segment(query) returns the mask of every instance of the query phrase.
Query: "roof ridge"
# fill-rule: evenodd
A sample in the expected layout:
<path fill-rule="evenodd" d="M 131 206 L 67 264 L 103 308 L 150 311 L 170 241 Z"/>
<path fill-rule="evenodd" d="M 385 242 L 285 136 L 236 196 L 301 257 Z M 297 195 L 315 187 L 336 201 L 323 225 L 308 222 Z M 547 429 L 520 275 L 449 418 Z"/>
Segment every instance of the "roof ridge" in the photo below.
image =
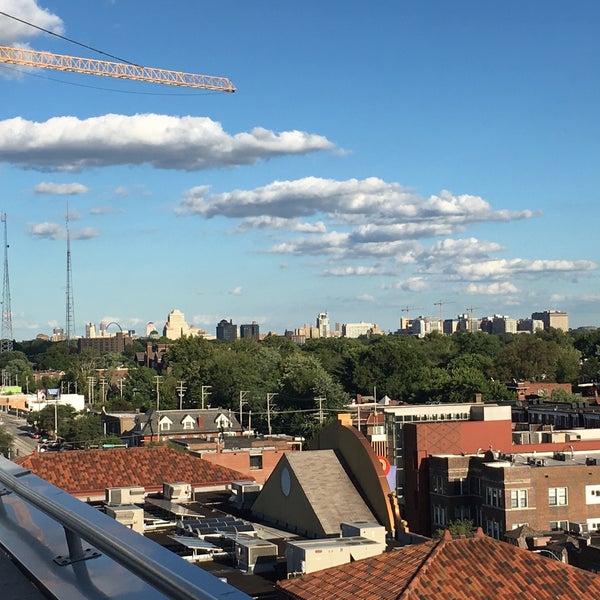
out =
<path fill-rule="evenodd" d="M 470 535 L 462 535 L 454 537 L 447 528 L 437 542 L 425 556 L 408 581 L 401 592 L 395 597 L 400 599 L 402 595 L 416 585 L 421 577 L 427 570 L 428 566 L 430 566 L 442 551 L 448 542 L 452 542 L 467 539 L 480 539 L 485 538 L 482 528 L 478 526 L 477 530 Z"/>
<path fill-rule="evenodd" d="M 445 545 L 446 540 L 442 537 L 436 542 L 435 542 L 431 549 L 424 557 L 418 566 L 414 569 L 413 574 L 408 580 L 401 591 L 397 594 L 396 598 L 400 598 L 413 587 L 417 584 L 421 574 L 431 562 L 433 558 L 439 554 L 441 546 Z"/>

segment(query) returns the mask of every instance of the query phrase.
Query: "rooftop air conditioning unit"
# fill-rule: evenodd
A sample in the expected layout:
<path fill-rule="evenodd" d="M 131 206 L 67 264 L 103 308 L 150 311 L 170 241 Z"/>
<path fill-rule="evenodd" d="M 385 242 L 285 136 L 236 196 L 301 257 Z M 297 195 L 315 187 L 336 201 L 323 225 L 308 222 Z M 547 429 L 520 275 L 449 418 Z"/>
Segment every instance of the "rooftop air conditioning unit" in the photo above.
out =
<path fill-rule="evenodd" d="M 577 534 L 584 534 L 588 533 L 588 528 L 587 523 L 581 522 L 569 522 L 568 524 L 569 532 L 571 532 Z"/>
<path fill-rule="evenodd" d="M 536 459 L 535 464 L 537 466 L 546 466 L 546 460 L 544 459 Z"/>
<path fill-rule="evenodd" d="M 597 459 L 595 458 L 586 457 L 586 463 L 584 463 L 588 466 L 596 466 L 597 464 Z"/>
<path fill-rule="evenodd" d="M 163 483 L 163 495 L 165 499 L 173 501 L 190 501 L 192 497 L 192 491 L 190 483 L 180 482 L 175 482 L 173 483 Z"/>
<path fill-rule="evenodd" d="M 565 453 L 559 452 L 555 452 L 553 456 L 554 460 L 565 461 L 566 461 L 566 457 Z"/>
<path fill-rule="evenodd" d="M 105 503 L 112 506 L 128 504 L 143 503 L 145 496 L 145 488 L 141 487 L 124 487 L 120 488 L 106 488 L 105 493 Z"/>

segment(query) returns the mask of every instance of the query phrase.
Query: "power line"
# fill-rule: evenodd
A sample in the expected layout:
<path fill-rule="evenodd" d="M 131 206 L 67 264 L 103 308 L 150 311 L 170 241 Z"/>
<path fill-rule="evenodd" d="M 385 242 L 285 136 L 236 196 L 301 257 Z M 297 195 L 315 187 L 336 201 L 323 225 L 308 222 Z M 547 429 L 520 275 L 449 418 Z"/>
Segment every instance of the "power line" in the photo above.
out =
<path fill-rule="evenodd" d="M 73 39 L 44 28 L 10 14 L 0 11 L 0 15 L 4 16 L 43 32 L 79 46 L 93 51 L 97 53 L 120 61 L 129 64 L 137 66 L 137 64 L 114 55 L 103 51 Z"/>

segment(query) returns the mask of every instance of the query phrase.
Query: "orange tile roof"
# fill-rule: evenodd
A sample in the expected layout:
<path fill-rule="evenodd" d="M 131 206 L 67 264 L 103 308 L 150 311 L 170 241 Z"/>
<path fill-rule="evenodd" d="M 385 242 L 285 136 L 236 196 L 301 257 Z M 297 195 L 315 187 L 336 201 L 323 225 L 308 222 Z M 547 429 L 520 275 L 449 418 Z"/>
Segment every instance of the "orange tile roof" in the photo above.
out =
<path fill-rule="evenodd" d="M 529 598 L 540 600 L 555 600 L 576 598 L 600 598 L 600 576 L 488 537 L 479 530 L 474 536 L 453 539 L 448 532 L 444 538 L 382 554 L 376 557 L 356 561 L 349 564 L 278 582 L 279 598 L 301 600 L 339 600 L 351 598 L 355 600 L 438 600 L 442 598 L 457 600 L 507 600 Z"/>
<path fill-rule="evenodd" d="M 33 453 L 14 461 L 47 481 L 75 496 L 103 494 L 106 487 L 144 486 L 147 491 L 162 490 L 162 482 L 188 482 L 194 487 L 224 485 L 236 480 L 248 479 L 248 475 L 207 461 L 193 455 L 180 452 L 165 446 L 98 450 Z"/>

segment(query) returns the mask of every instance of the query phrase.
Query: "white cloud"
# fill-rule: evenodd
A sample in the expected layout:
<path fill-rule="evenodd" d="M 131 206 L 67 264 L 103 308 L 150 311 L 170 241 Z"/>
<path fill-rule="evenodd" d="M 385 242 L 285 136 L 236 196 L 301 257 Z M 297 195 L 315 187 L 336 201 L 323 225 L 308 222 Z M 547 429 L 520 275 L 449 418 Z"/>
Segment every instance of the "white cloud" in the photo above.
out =
<path fill-rule="evenodd" d="M 513 283 L 506 281 L 503 282 L 483 283 L 476 284 L 472 283 L 467 286 L 467 292 L 471 294 L 494 295 L 516 294 L 519 290 Z"/>
<path fill-rule="evenodd" d="M 47 9 L 40 7 L 36 0 L 0 0 L 0 11 L 20 19 L 20 21 L 0 15 L 0 45 L 23 47 L 28 39 L 42 35 L 41 31 L 22 22 L 23 20 L 58 34 L 64 34 L 64 23 L 58 16 L 53 14 Z"/>
<path fill-rule="evenodd" d="M 34 193 L 38 194 L 59 195 L 75 195 L 84 194 L 89 192 L 89 188 L 83 184 L 77 183 L 63 183 L 41 182 L 34 187 Z"/>
<path fill-rule="evenodd" d="M 262 216 L 258 217 L 250 217 L 243 220 L 238 226 L 235 231 L 240 232 L 256 229 L 285 229 L 290 231 L 306 233 L 322 233 L 326 232 L 326 224 L 322 221 L 318 221 L 313 223 L 302 221 L 298 219 L 288 219 L 279 217 Z"/>
<path fill-rule="evenodd" d="M 363 302 L 373 302 L 375 301 L 375 297 L 373 295 L 367 294 L 363 294 L 356 297 L 357 300 Z"/>
<path fill-rule="evenodd" d="M 116 214 L 121 214 L 125 212 L 123 209 L 117 209 L 112 207 L 106 206 L 99 207 L 92 207 L 89 211 L 89 215 L 100 216 Z"/>
<path fill-rule="evenodd" d="M 334 267 L 325 271 L 324 275 L 337 276 L 362 276 L 377 275 L 382 273 L 382 269 L 377 266 L 359 266 L 357 267 L 348 266 L 344 267 Z"/>
<path fill-rule="evenodd" d="M 499 242 L 470 237 L 454 237 L 472 225 L 483 223 L 502 223 L 540 216 L 539 212 L 528 209 L 515 211 L 496 210 L 483 197 L 466 194 L 455 195 L 446 190 L 425 198 L 395 182 L 387 182 L 377 177 L 339 181 L 314 177 L 287 181 L 277 181 L 252 189 L 211 194 L 209 186 L 197 186 L 184 192 L 175 210 L 178 215 L 192 214 L 208 219 L 215 217 L 227 218 L 237 222 L 234 233 L 270 228 L 273 241 L 267 251 L 271 253 L 318 257 L 324 276 L 404 276 L 409 266 L 413 275 L 383 288 L 417 292 L 430 289 L 444 281 L 461 281 L 472 284 L 471 292 L 484 294 L 513 294 L 519 292 L 515 278 L 522 280 L 550 276 L 573 276 L 597 268 L 591 261 L 570 261 L 515 258 L 507 260 L 496 256 L 507 249 Z"/>
<path fill-rule="evenodd" d="M 243 290 L 242 286 L 236 286 L 236 287 L 232 289 L 229 293 L 232 295 L 239 296 L 241 296 L 243 292 Z"/>
<path fill-rule="evenodd" d="M 496 259 L 459 265 L 450 270 L 463 280 L 474 281 L 496 279 L 508 279 L 513 276 L 532 276 L 541 274 L 585 272 L 593 270 L 597 267 L 593 262 L 585 260 L 572 261 L 568 260 L 530 260 L 518 258 L 509 260 L 503 259 Z"/>
<path fill-rule="evenodd" d="M 275 132 L 260 128 L 232 135 L 225 132 L 220 124 L 206 117 L 182 117 L 153 114 L 124 115 L 109 114 L 82 120 L 73 116 L 54 117 L 44 122 L 29 121 L 19 117 L 0 121 L 0 161 L 22 168 L 49 171 L 77 172 L 87 168 L 117 165 L 134 165 L 149 164 L 158 169 L 195 170 L 256 164 L 262 160 L 285 155 L 300 155 L 334 148 L 334 144 L 322 136 L 299 131 Z"/>
<path fill-rule="evenodd" d="M 431 235 L 445 234 L 468 223 L 495 221 L 506 221 L 531 218 L 534 211 L 494 211 L 486 201 L 479 197 L 466 195 L 452 196 L 448 191 L 427 200 L 396 183 L 389 183 L 375 177 L 362 180 L 352 179 L 341 181 L 312 177 L 290 181 L 277 181 L 252 190 L 239 190 L 211 195 L 207 186 L 192 188 L 185 193 L 177 209 L 180 214 L 191 213 L 209 218 L 217 215 L 233 218 L 242 218 L 262 216 L 278 217 L 287 219 L 323 215 L 349 224 L 356 223 L 362 225 L 365 233 L 376 231 L 376 225 L 389 232 L 388 237 L 397 235 L 393 229 L 409 223 L 414 227 L 421 222 L 447 228 L 440 232 L 434 230 Z M 365 216 L 369 218 L 369 225 L 364 226 Z"/>
<path fill-rule="evenodd" d="M 427 281 L 422 277 L 413 277 L 405 280 L 398 281 L 394 282 L 391 286 L 383 286 L 384 289 L 388 288 L 399 289 L 405 291 L 414 292 L 418 292 L 423 290 L 427 288 Z"/>
<path fill-rule="evenodd" d="M 63 240 L 67 238 L 66 229 L 63 225 L 47 222 L 42 223 L 37 223 L 29 224 L 28 229 L 28 234 L 32 237 L 39 239 Z M 73 240 L 86 240 L 98 237 L 100 234 L 98 229 L 90 227 L 70 229 L 70 238 Z"/>
<path fill-rule="evenodd" d="M 36 238 L 43 239 L 64 239 L 66 236 L 64 227 L 55 223 L 44 222 L 42 223 L 30 224 L 28 230 L 29 235 Z"/>
<path fill-rule="evenodd" d="M 71 239 L 76 240 L 86 240 L 95 238 L 99 236 L 101 232 L 97 228 L 91 227 L 87 227 L 83 228 L 77 229 L 71 231 L 70 234 Z"/>

